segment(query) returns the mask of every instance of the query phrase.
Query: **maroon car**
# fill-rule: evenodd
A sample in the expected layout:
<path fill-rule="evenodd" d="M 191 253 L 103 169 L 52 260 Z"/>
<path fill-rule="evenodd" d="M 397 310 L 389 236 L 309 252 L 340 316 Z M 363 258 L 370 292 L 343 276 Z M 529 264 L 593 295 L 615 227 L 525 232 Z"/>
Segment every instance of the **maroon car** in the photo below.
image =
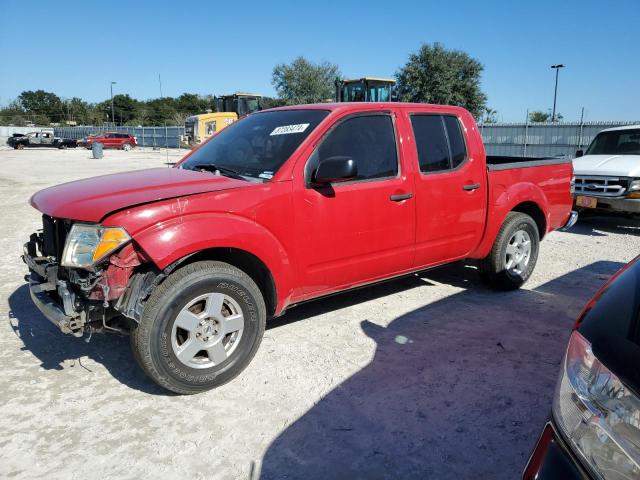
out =
<path fill-rule="evenodd" d="M 111 132 L 113 133 L 105 133 L 83 139 L 80 143 L 88 149 L 91 149 L 93 143 L 97 143 L 98 142 L 102 144 L 104 148 L 115 148 L 127 151 L 137 146 L 137 139 L 135 136 L 125 133 Z"/>

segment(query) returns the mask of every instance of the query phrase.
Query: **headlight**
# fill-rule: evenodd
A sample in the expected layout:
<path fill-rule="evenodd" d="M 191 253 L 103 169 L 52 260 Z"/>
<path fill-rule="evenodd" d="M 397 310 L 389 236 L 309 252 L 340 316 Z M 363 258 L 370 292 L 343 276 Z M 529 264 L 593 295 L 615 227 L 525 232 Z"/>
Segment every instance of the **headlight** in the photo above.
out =
<path fill-rule="evenodd" d="M 590 344 L 579 332 L 574 332 L 570 340 L 563 367 L 554 396 L 553 409 L 554 418 L 563 433 L 584 460 L 598 477 L 607 480 L 627 480 L 633 478 L 640 478 L 640 399 L 627 389 L 614 374 L 605 367 L 592 353 Z"/>
<path fill-rule="evenodd" d="M 62 257 L 61 265 L 67 267 L 88 268 L 96 263 L 130 240 L 130 237 L 124 229 L 119 227 L 103 227 L 96 225 L 74 224 L 69 232 L 64 249 Z"/>
<path fill-rule="evenodd" d="M 636 179 L 631 181 L 627 190 L 628 196 L 632 198 L 640 198 L 640 179 Z"/>

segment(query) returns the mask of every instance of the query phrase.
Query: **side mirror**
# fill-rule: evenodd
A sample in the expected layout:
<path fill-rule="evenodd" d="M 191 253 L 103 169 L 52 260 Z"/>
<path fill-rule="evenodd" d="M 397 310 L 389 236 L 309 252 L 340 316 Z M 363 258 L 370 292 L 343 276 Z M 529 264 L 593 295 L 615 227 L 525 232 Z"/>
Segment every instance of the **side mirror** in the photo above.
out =
<path fill-rule="evenodd" d="M 581 157 L 584 155 L 584 151 L 581 149 L 576 151 L 575 156 L 576 158 Z"/>
<path fill-rule="evenodd" d="M 357 177 L 357 167 L 355 162 L 352 158 L 344 156 L 333 156 L 321 160 L 315 172 L 313 180 L 316 184 L 323 185 L 329 184 L 335 182 L 347 181 Z"/>

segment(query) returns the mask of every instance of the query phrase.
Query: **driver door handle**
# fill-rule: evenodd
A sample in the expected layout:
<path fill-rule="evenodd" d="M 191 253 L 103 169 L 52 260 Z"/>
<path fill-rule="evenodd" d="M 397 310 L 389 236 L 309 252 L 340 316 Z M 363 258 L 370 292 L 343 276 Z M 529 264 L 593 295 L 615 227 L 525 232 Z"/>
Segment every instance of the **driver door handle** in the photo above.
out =
<path fill-rule="evenodd" d="M 462 187 L 464 191 L 472 191 L 480 188 L 480 183 L 475 183 L 473 184 L 467 184 Z"/>
<path fill-rule="evenodd" d="M 410 199 L 414 196 L 413 195 L 412 193 L 407 193 L 403 194 L 395 194 L 390 196 L 390 200 L 395 202 L 399 202 L 405 200 Z"/>

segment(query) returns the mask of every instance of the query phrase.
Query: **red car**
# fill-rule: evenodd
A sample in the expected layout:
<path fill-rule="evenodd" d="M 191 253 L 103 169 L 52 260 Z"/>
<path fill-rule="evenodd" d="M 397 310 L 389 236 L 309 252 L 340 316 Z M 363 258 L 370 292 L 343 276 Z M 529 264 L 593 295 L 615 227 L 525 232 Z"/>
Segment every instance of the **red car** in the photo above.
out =
<path fill-rule="evenodd" d="M 137 139 L 135 136 L 125 133 L 120 133 L 115 132 L 111 133 L 105 133 L 94 136 L 90 136 L 80 142 L 84 146 L 88 149 L 91 149 L 93 143 L 97 143 L 98 142 L 102 144 L 104 148 L 116 148 L 128 151 L 137 146 Z"/>
<path fill-rule="evenodd" d="M 248 365 L 260 344 L 267 319 L 276 317 L 295 304 L 333 293 L 463 259 L 478 259 L 483 277 L 498 289 L 516 289 L 530 277 L 537 260 L 540 240 L 550 231 L 574 224 L 577 215 L 572 209 L 572 165 L 569 159 L 486 157 L 480 133 L 471 115 L 463 108 L 420 104 L 384 103 L 342 103 L 287 107 L 254 113 L 233 124 L 188 154 L 175 168 L 156 168 L 77 181 L 39 191 L 30 201 L 43 215 L 43 230 L 25 243 L 24 258 L 30 270 L 32 299 L 43 314 L 64 332 L 78 336 L 95 331 L 131 332 L 134 355 L 147 374 L 161 386 L 179 393 L 195 393 L 221 385 L 236 376 Z"/>

